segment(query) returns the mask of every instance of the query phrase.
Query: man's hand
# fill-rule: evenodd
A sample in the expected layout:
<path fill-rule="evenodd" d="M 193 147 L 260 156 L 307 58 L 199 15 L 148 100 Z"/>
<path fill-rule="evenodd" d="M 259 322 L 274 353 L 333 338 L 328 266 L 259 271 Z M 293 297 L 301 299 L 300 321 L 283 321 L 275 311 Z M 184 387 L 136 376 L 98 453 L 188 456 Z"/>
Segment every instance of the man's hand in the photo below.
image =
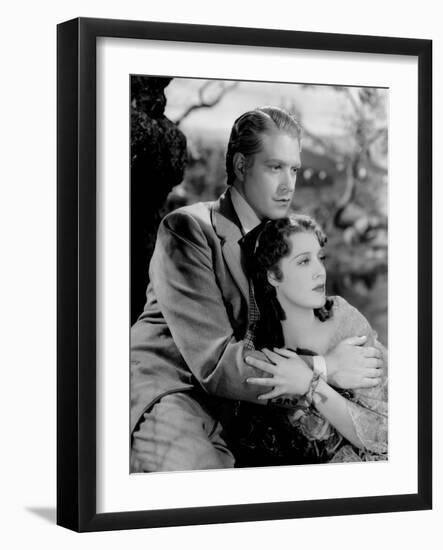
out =
<path fill-rule="evenodd" d="M 380 351 L 374 347 L 363 347 L 366 340 L 366 336 L 351 337 L 342 341 L 330 352 L 325 357 L 327 367 L 328 379 L 328 383 L 336 387 L 343 389 L 347 389 L 364 388 L 376 386 L 381 380 L 381 372 L 382 364 Z"/>
<path fill-rule="evenodd" d="M 280 349 L 274 348 L 274 352 L 267 349 L 261 350 L 270 362 L 267 362 L 252 356 L 246 356 L 245 361 L 249 364 L 269 374 L 269 377 L 253 378 L 248 378 L 246 382 L 264 387 L 270 391 L 257 397 L 261 400 L 268 399 L 273 399 L 283 395 L 301 395 L 307 393 L 312 377 L 312 371 L 300 357 L 294 352 L 284 349 Z"/>

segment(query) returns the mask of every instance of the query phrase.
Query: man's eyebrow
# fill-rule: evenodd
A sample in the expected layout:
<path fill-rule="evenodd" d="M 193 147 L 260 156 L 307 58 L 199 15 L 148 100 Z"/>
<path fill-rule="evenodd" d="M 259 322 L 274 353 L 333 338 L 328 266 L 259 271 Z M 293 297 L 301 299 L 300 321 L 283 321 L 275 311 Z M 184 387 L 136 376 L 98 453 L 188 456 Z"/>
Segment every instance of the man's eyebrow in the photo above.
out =
<path fill-rule="evenodd" d="M 298 168 L 302 167 L 301 166 L 301 162 L 291 163 L 287 163 L 285 162 L 281 159 L 277 157 L 272 157 L 268 159 L 267 158 L 267 162 L 278 162 L 281 164 L 289 164 L 297 167 Z"/>

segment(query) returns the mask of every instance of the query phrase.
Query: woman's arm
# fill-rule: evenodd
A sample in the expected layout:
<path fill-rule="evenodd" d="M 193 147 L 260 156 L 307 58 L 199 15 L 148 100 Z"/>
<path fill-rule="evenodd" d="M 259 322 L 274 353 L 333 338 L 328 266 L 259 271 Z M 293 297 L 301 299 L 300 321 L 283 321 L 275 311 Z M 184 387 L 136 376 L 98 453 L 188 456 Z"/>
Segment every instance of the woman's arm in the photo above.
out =
<path fill-rule="evenodd" d="M 388 449 L 388 351 L 378 340 L 377 334 L 363 314 L 340 296 L 335 297 L 336 307 L 334 313 L 336 328 L 335 339 L 347 338 L 356 332 L 366 335 L 367 340 L 363 350 L 367 346 L 372 346 L 380 352 L 380 378 L 379 383 L 372 387 L 355 389 L 353 393 L 353 399 L 347 402 L 347 407 L 358 436 L 366 449 L 379 454 L 386 454 Z"/>
<path fill-rule="evenodd" d="M 381 382 L 376 386 L 372 388 L 362 388 L 354 391 L 354 401 L 347 401 L 347 406 L 358 436 L 366 449 L 379 454 L 386 454 L 388 451 L 388 388 L 387 365 L 387 350 L 376 340 L 376 336 L 374 333 L 374 345 L 380 349 L 382 360 L 382 367 Z"/>
<path fill-rule="evenodd" d="M 356 447 L 380 453 L 387 451 L 387 441 L 386 416 L 378 411 L 349 401 L 337 392 L 322 379 L 320 379 L 313 393 L 312 400 L 313 404 L 321 415 L 342 435 Z M 273 364 L 251 357 L 247 359 L 250 364 L 270 374 L 270 378 L 248 379 L 248 382 L 269 388 L 269 392 L 262 395 L 258 399 L 270 399 L 289 394 L 301 397 L 308 393 L 313 379 L 313 373 L 300 359 L 295 353 L 287 350 L 279 349 L 272 352 L 268 350 L 262 350 Z M 376 399 L 373 391 L 373 396 L 367 399 Z"/>
<path fill-rule="evenodd" d="M 248 378 L 248 382 L 262 386 L 272 388 L 270 392 L 262 395 L 258 399 L 271 399 L 287 394 L 294 394 L 301 397 L 308 393 L 313 380 L 313 372 L 301 361 L 296 353 L 282 349 L 271 351 L 264 348 L 264 352 L 273 365 L 254 357 L 247 357 L 248 363 L 272 375 L 266 378 Z M 339 394 L 321 378 L 320 378 L 313 394 L 312 401 L 317 410 L 347 439 L 356 446 L 363 447 L 362 443 L 358 437 L 347 406 L 347 400 Z"/>
<path fill-rule="evenodd" d="M 338 393 L 321 378 L 314 392 L 312 402 L 320 414 L 334 426 L 337 431 L 351 443 L 358 448 L 365 448 L 364 444 L 358 436 L 354 422 L 349 410 L 347 399 L 342 396 Z"/>
<path fill-rule="evenodd" d="M 387 401 L 384 390 L 387 386 L 385 379 L 377 389 L 378 395 L 372 390 L 373 397 L 369 397 L 360 401 L 351 401 L 342 396 L 324 381 L 321 378 L 313 395 L 313 404 L 321 415 L 342 435 L 351 443 L 358 448 L 380 454 L 387 454 L 388 444 Z"/>

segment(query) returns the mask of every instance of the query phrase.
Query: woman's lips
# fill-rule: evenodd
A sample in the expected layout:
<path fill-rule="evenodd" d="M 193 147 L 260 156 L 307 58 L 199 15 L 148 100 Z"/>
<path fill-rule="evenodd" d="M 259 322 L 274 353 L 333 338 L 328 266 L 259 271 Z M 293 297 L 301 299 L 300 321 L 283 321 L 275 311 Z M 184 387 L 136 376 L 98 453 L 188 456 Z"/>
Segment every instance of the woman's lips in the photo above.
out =
<path fill-rule="evenodd" d="M 311 290 L 315 291 L 320 292 L 325 292 L 325 284 L 320 284 L 322 285 L 318 285 Z"/>

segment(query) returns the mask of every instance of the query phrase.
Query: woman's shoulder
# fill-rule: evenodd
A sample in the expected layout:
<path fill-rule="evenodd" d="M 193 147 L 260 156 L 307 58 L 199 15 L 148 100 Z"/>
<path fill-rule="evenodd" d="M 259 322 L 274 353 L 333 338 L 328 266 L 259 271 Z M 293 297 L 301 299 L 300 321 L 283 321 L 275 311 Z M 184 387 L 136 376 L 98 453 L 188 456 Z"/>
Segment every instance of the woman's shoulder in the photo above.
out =
<path fill-rule="evenodd" d="M 350 314 L 356 316 L 363 316 L 356 307 L 350 304 L 346 299 L 339 295 L 336 295 L 327 297 L 332 301 L 332 306 L 334 313 L 339 315 Z"/>
<path fill-rule="evenodd" d="M 352 305 L 344 298 L 341 296 L 338 295 L 329 297 L 333 302 L 332 308 L 333 310 L 333 314 L 332 318 L 334 322 L 336 329 L 339 333 L 339 338 L 344 338 L 352 336 L 359 336 L 364 335 L 372 338 L 374 335 L 373 331 L 367 319 L 357 308 Z"/>

